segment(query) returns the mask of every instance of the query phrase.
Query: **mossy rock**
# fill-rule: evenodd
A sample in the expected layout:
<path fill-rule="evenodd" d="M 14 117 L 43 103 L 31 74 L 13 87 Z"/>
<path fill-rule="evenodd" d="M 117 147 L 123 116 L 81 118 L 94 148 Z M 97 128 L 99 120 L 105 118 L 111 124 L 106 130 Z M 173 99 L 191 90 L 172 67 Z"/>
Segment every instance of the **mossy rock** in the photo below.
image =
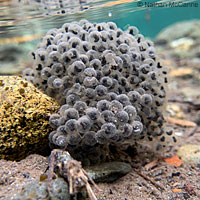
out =
<path fill-rule="evenodd" d="M 59 104 L 36 88 L 30 83 L 20 77 L 14 76 L 0 76 L 0 158 L 3 159 L 15 160 L 19 160 L 23 158 L 32 153 L 39 153 L 44 154 L 48 149 L 48 136 L 52 129 L 49 125 L 49 116 L 53 113 L 58 112 Z"/>

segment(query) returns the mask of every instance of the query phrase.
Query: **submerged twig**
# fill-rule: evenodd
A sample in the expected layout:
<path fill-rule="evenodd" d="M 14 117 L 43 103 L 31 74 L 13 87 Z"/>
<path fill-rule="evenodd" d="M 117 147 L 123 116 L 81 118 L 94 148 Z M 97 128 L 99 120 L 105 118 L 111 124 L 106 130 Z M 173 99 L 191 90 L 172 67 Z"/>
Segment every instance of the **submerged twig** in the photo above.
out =
<path fill-rule="evenodd" d="M 189 137 L 193 136 L 197 130 L 198 126 L 196 126 L 190 131 L 189 132 L 187 135 Z"/>
<path fill-rule="evenodd" d="M 165 190 L 165 188 L 159 184 L 155 182 L 155 181 L 143 174 L 139 171 L 134 168 L 132 168 L 135 173 L 136 173 L 147 181 L 148 181 L 152 184 L 158 189 Z"/>

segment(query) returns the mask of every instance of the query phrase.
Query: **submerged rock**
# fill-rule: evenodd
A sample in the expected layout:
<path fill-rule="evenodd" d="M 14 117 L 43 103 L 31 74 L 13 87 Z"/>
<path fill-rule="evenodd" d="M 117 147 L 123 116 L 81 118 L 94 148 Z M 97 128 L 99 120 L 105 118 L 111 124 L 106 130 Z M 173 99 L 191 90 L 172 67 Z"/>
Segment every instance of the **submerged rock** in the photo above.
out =
<path fill-rule="evenodd" d="M 32 84 L 21 78 L 16 76 L 0 76 L 0 135 L 1 133 L 0 142 L 0 158 L 3 159 L 15 160 L 19 160 L 23 158 L 31 153 L 44 153 L 48 148 L 48 136 L 52 129 L 49 125 L 48 121 L 51 113 L 56 112 L 59 108 L 59 104 L 51 98 L 44 94 L 39 90 L 35 88 Z"/>
<path fill-rule="evenodd" d="M 115 161 L 117 162 L 110 162 L 104 163 L 94 166 L 90 166 L 86 168 L 86 170 L 89 176 L 96 182 L 112 182 L 125 175 L 131 170 L 131 165 L 127 163 L 119 162 Z"/>

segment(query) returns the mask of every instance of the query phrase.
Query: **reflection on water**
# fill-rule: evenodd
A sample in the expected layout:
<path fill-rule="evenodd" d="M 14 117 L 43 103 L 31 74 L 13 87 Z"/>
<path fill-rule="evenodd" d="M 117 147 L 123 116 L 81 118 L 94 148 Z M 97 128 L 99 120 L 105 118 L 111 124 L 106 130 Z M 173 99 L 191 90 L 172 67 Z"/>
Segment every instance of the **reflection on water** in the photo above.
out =
<path fill-rule="evenodd" d="M 0 0 L 0 51 L 1 55 L 0 59 L 0 74 L 5 67 L 2 67 L 7 59 L 1 59 L 9 50 L 8 49 L 16 55 L 16 59 L 14 63 L 16 67 L 23 62 L 26 65 L 30 65 L 30 61 L 26 55 L 28 51 L 34 49 L 38 41 L 37 40 L 43 36 L 49 29 L 60 27 L 63 23 L 77 21 L 84 18 L 92 22 L 113 21 L 120 27 L 124 29 L 131 25 L 137 26 L 144 36 L 155 37 L 156 34 L 165 27 L 175 22 L 185 20 L 200 18 L 200 14 L 199 10 L 200 6 L 200 2 L 191 0 L 182 1 L 176 0 L 173 1 L 169 0 L 163 0 L 159 1 L 151 0 L 96 0 L 22 0 Z M 189 3 L 193 2 L 198 4 L 198 8 L 190 6 L 184 7 L 178 6 L 174 7 L 167 5 L 172 2 L 177 3 L 179 2 L 184 3 Z M 167 6 L 158 6 L 159 3 L 163 3 Z M 14 65 L 12 61 L 10 65 Z M 157 6 L 152 6 L 157 4 Z"/>

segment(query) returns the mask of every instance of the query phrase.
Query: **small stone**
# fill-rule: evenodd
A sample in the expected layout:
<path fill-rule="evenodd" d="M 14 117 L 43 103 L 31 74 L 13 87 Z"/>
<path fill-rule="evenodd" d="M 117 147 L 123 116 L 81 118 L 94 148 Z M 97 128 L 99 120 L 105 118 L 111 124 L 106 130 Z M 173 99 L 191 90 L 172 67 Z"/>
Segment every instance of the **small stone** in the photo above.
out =
<path fill-rule="evenodd" d="M 19 160 L 23 158 L 32 153 L 40 153 L 44 154 L 48 147 L 48 136 L 52 129 L 48 123 L 49 117 L 52 113 L 57 112 L 60 106 L 57 102 L 43 93 L 32 85 L 32 84 L 21 78 L 16 76 L 0 76 L 0 135 L 1 133 L 0 142 L 0 159 Z"/>
<path fill-rule="evenodd" d="M 99 164 L 100 165 L 86 167 L 85 169 L 89 176 L 96 182 L 112 182 L 125 175 L 129 172 L 131 171 L 131 165 L 127 163 L 121 162 L 117 162 L 118 161 L 114 162 L 110 162 Z"/>
<path fill-rule="evenodd" d="M 192 163 L 199 164 L 200 162 L 200 145 L 188 144 L 189 145 L 185 145 L 181 147 L 180 147 L 177 153 L 177 155 L 184 161 L 182 162 L 188 163 Z"/>

